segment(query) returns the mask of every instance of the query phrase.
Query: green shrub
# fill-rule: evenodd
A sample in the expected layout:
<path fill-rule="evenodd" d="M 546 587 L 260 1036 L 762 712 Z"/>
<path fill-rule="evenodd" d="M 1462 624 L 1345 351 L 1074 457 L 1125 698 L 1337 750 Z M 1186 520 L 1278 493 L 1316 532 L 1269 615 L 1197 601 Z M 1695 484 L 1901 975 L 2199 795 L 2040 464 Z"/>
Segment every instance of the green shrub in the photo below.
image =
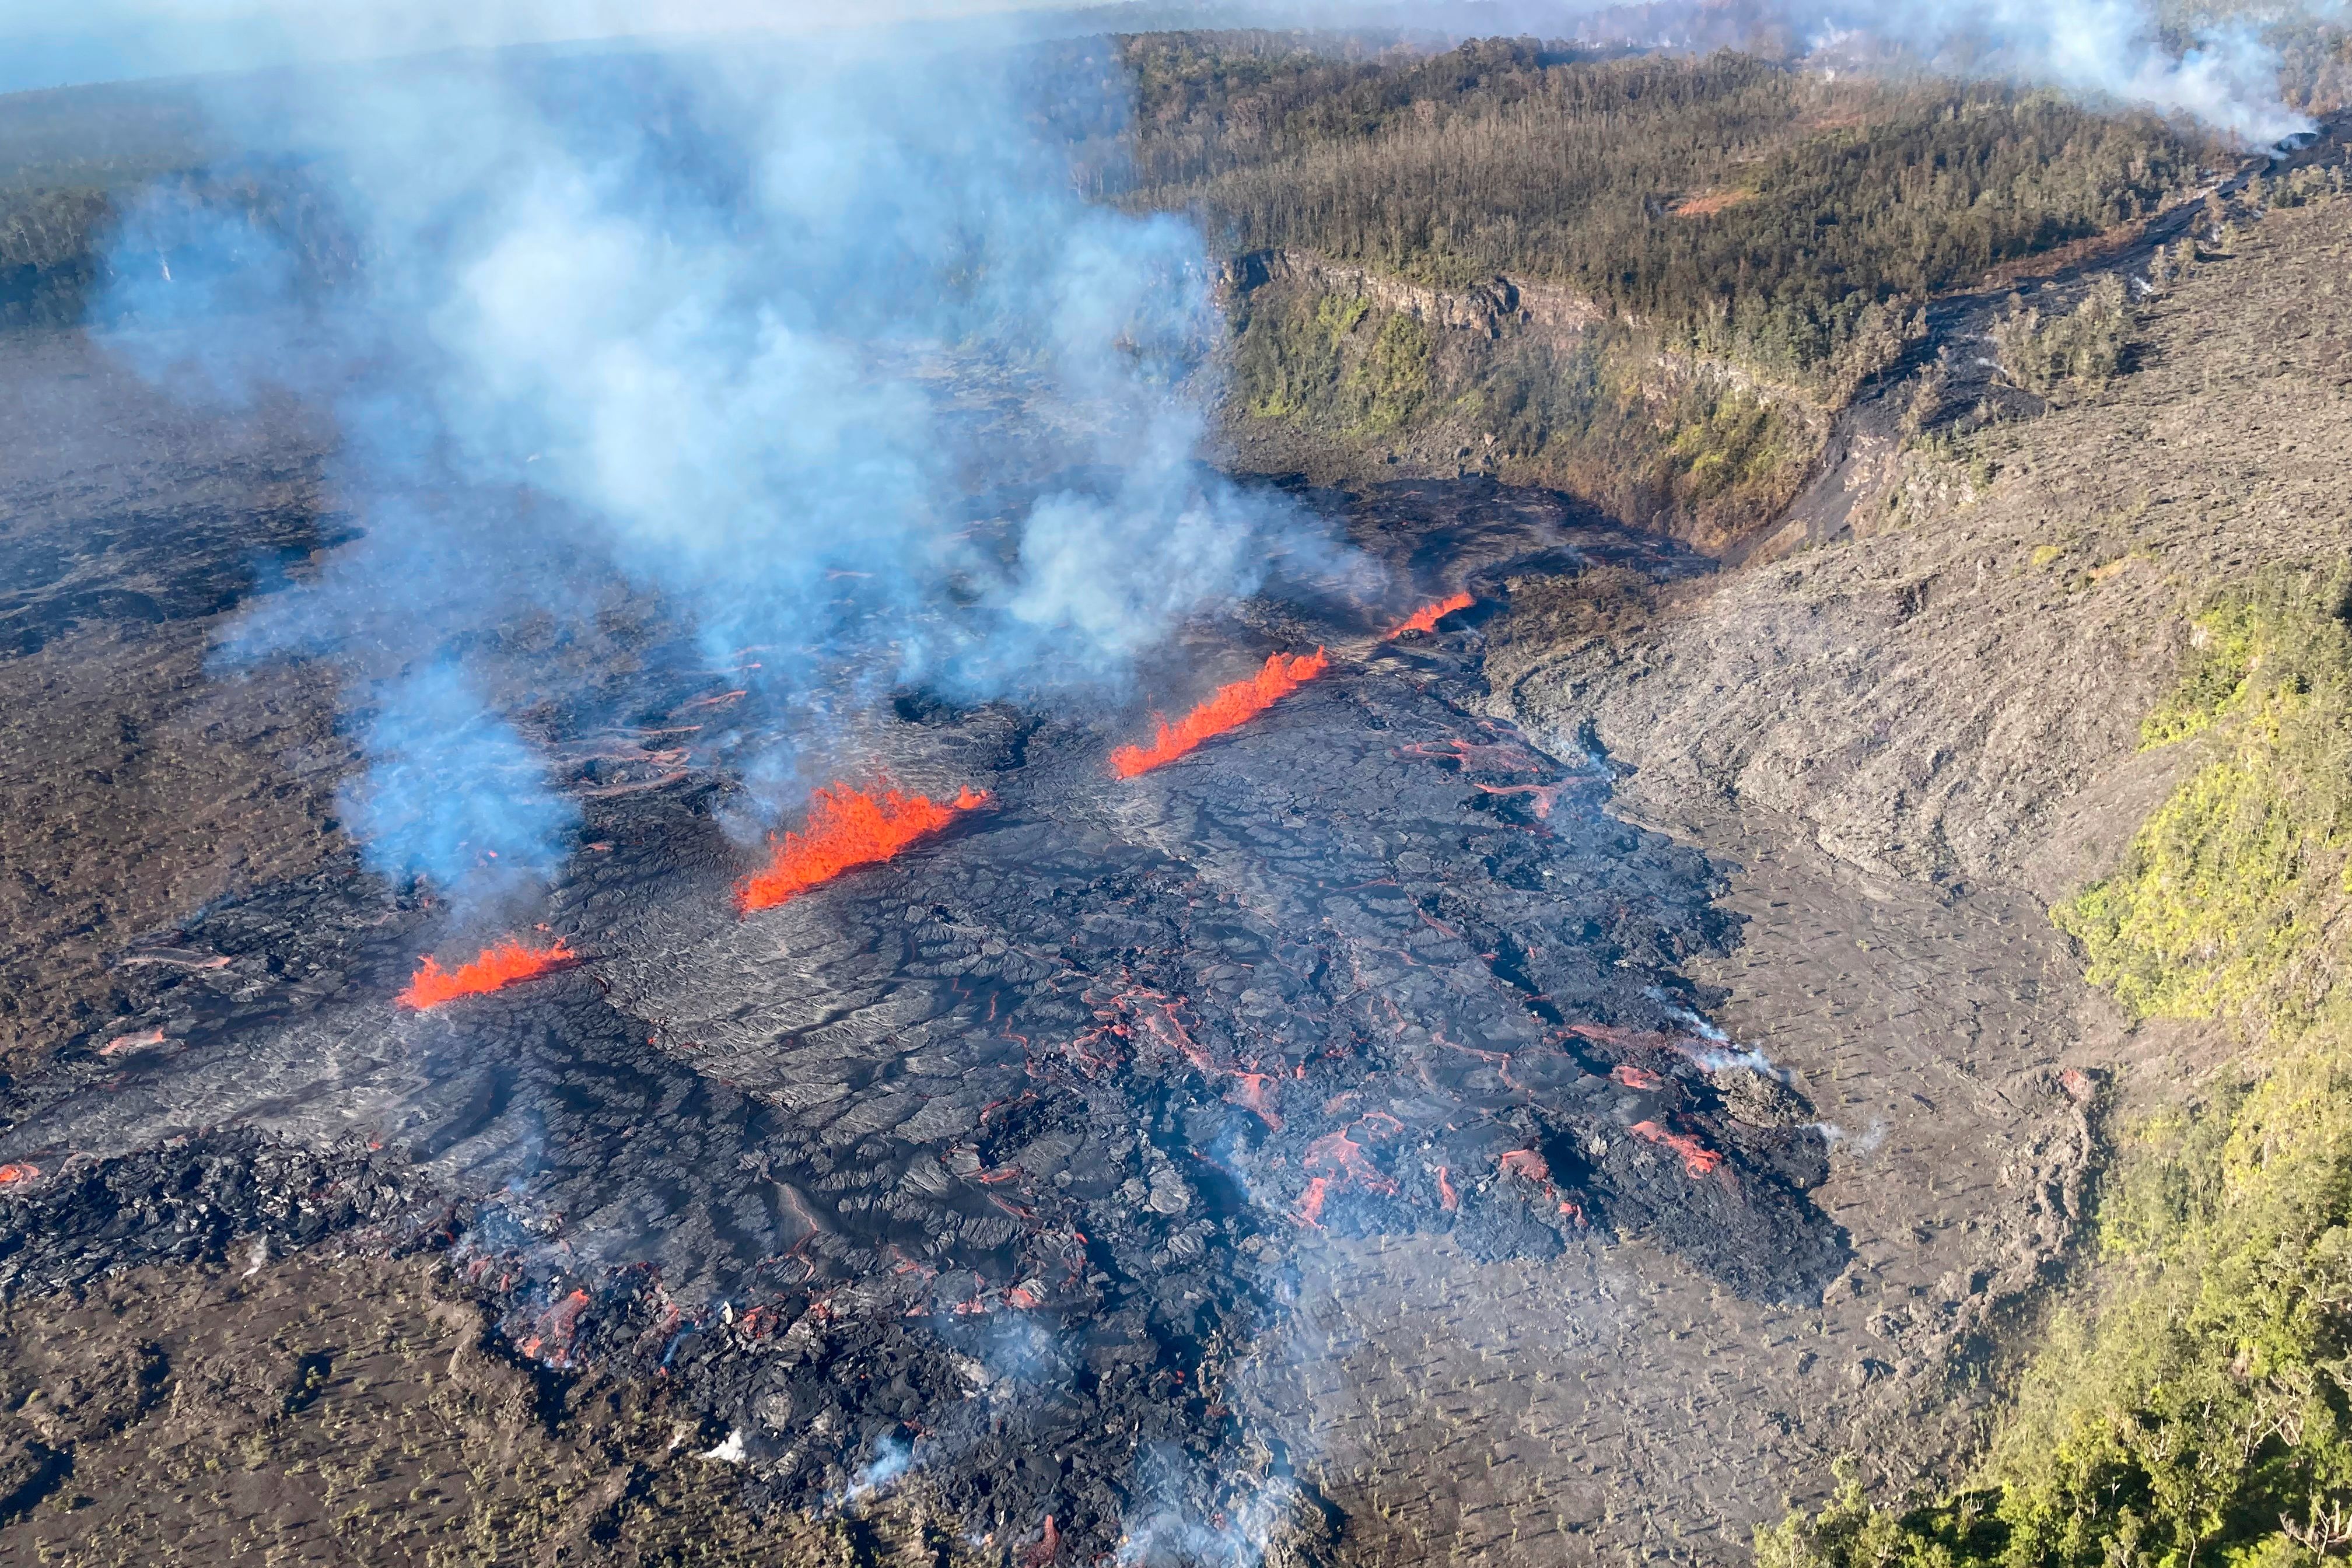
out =
<path fill-rule="evenodd" d="M 1331 411 L 1342 371 L 1341 345 L 1370 309 L 1368 301 L 1357 296 L 1327 294 L 1313 300 L 1311 310 L 1299 310 L 1295 300 L 1280 292 L 1266 292 L 1257 299 L 1243 321 L 1234 355 L 1240 398 L 1253 415 L 1264 418 L 1305 421 Z"/>
<path fill-rule="evenodd" d="M 2147 820 L 2119 873 L 2054 912 L 2083 944 L 2091 974 L 2138 1015 L 2231 1012 L 2254 1047 L 2205 1102 L 2129 1128 L 2097 1210 L 2103 1290 L 2057 1321 L 2027 1371 L 1975 1476 L 1960 1490 L 1910 1507 L 1874 1508 L 1849 1479 L 1828 1507 L 1759 1533 L 1758 1556 L 1771 1568 L 1858 1568 L 1864 1564 L 2002 1568 L 2310 1564 L 2352 1547 L 2352 1001 L 2333 985 L 2352 894 L 2346 882 L 2347 735 L 2352 729 L 2352 644 L 2344 617 L 2347 576 L 2278 573 L 2210 606 L 2180 686 L 2149 720 L 2151 744 L 2199 741 L 2216 753 Z"/>
<path fill-rule="evenodd" d="M 2072 311 L 2050 319 L 2014 298 L 1991 331 L 2003 371 L 2016 385 L 2045 395 L 2064 384 L 2093 389 L 2114 378 L 2122 369 L 2132 316 L 2123 279 L 2110 273 L 2099 279 Z"/>
<path fill-rule="evenodd" d="M 2315 949 L 2343 899 L 2352 816 L 2352 637 L 2342 616 L 2346 581 L 2277 575 L 2213 605 L 2195 621 L 2191 661 L 2178 689 L 2142 726 L 2147 742 L 2167 745 L 2211 732 L 2218 752 L 2150 816 L 2132 841 L 2119 871 L 2053 911 L 2059 924 L 2083 946 L 2089 979 L 2109 989 L 2134 1016 L 2195 1016 L 2235 1008 L 2260 995 L 2284 1005 L 2280 987 L 2323 956 Z M 2312 979 L 2302 980 L 2298 992 L 2310 1002 Z"/>
<path fill-rule="evenodd" d="M 1570 489 L 1617 512 L 1664 527 L 1731 533 L 1786 504 L 1818 441 L 1789 408 L 1712 371 L 1675 363 L 1653 337 L 1621 322 L 1600 324 L 1561 341 L 1506 330 L 1499 342 L 1471 333 L 1438 334 L 1412 312 L 1375 308 L 1359 295 L 1283 282 L 1254 289 L 1242 305 L 1234 357 L 1235 399 L 1250 415 L 1340 437 L 1393 437 L 1442 425 L 1458 434 L 1495 436 L 1494 451 L 1518 477 Z"/>
<path fill-rule="evenodd" d="M 1417 317 L 1405 312 L 1394 312 L 1381 322 L 1362 359 L 1349 378 L 1361 405 L 1360 426 L 1371 433 L 1390 434 L 1405 426 L 1432 395 L 1433 342 L 1428 329 Z"/>

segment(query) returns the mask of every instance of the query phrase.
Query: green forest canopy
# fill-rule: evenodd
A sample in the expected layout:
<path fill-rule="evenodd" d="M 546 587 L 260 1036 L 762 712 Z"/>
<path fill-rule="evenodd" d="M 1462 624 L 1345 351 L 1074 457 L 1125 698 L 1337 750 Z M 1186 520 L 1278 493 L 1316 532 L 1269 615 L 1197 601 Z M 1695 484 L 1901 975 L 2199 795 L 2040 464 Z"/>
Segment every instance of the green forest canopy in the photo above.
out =
<path fill-rule="evenodd" d="M 1444 285 L 1504 273 L 1567 284 L 1706 347 L 1800 373 L 1830 360 L 1871 303 L 1950 289 L 1994 267 L 2143 216 L 2193 190 L 2228 152 L 2198 133 L 2146 113 L 2095 113 L 2045 92 L 1927 79 L 1896 82 L 1829 78 L 1748 55 L 1612 57 L 1523 39 L 1484 39 L 1442 54 L 1331 58 L 1277 34 L 1150 34 L 1122 40 L 1139 93 L 1130 203 L 1195 212 L 1234 250 L 1294 246 Z"/>

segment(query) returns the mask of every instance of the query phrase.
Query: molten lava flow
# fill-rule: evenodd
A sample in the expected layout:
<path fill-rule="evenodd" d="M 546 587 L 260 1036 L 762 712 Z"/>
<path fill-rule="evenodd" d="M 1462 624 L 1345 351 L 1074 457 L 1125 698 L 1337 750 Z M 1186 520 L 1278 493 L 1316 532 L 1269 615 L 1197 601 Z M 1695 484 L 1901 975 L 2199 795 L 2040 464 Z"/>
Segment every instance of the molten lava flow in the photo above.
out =
<path fill-rule="evenodd" d="M 466 995 L 485 994 L 577 963 L 579 960 L 560 938 L 548 949 L 530 949 L 511 938 L 485 950 L 479 956 L 453 972 L 443 970 L 436 959 L 426 955 L 408 986 L 396 996 L 398 1005 L 421 1011 Z"/>
<path fill-rule="evenodd" d="M 1642 1091 L 1656 1091 L 1664 1087 L 1663 1079 L 1654 1074 L 1630 1064 L 1620 1063 L 1612 1069 L 1611 1077 L 1622 1086 Z"/>
<path fill-rule="evenodd" d="M 1506 1152 L 1499 1157 L 1500 1168 L 1513 1173 L 1530 1182 L 1549 1187 L 1550 1174 L 1548 1162 L 1540 1152 L 1531 1149 L 1517 1149 Z"/>
<path fill-rule="evenodd" d="M 1448 615 L 1470 607 L 1475 601 L 1469 593 L 1456 593 L 1444 599 L 1423 606 L 1388 634 L 1391 639 L 1409 632 L 1433 633 L 1437 622 Z"/>
<path fill-rule="evenodd" d="M 1115 749 L 1110 759 L 1113 771 L 1121 779 L 1131 778 L 1187 753 L 1211 737 L 1239 726 L 1329 667 L 1325 652 L 1319 648 L 1311 656 L 1272 655 L 1255 677 L 1223 686 L 1172 726 L 1162 720 L 1150 747 L 1129 745 Z"/>
<path fill-rule="evenodd" d="M 0 1185 L 30 1181 L 40 1175 L 39 1167 L 26 1163 L 0 1163 Z"/>
<path fill-rule="evenodd" d="M 1328 1197 L 1330 1183 L 1328 1177 L 1316 1176 L 1308 1182 L 1293 1216 L 1299 1223 L 1310 1227 L 1319 1228 L 1320 1215 Z"/>
<path fill-rule="evenodd" d="M 1336 1172 L 1338 1180 L 1355 1183 L 1374 1193 L 1392 1196 L 1399 1189 L 1371 1161 L 1368 1151 L 1349 1137 L 1345 1128 L 1311 1142 L 1302 1161 L 1302 1167 L 1309 1171 L 1323 1170 Z"/>
<path fill-rule="evenodd" d="M 1506 798 L 1517 795 L 1528 796 L 1534 814 L 1538 820 L 1548 820 L 1557 800 L 1561 786 L 1558 784 L 1495 785 L 1474 782 L 1471 786 L 1489 795 Z"/>
<path fill-rule="evenodd" d="M 579 1320 L 592 1301 L 586 1291 L 576 1289 L 540 1318 L 540 1331 L 524 1340 L 519 1347 L 525 1356 L 547 1361 L 559 1367 L 568 1364 L 572 1341 L 578 1330 Z"/>
<path fill-rule="evenodd" d="M 1349 1130 L 1343 1128 L 1311 1142 L 1301 1162 L 1303 1170 L 1328 1173 L 1312 1176 L 1291 1216 L 1298 1225 L 1320 1229 L 1320 1215 L 1331 1192 L 1358 1186 L 1380 1195 L 1396 1195 L 1400 1187 L 1373 1163 L 1366 1148 L 1349 1137 Z M 1385 1113 L 1374 1112 L 1349 1125 L 1363 1126 L 1376 1116 L 1391 1124 L 1391 1133 L 1402 1125 Z M 1377 1139 L 1381 1130 L 1374 1128 L 1370 1134 Z"/>
<path fill-rule="evenodd" d="M 1281 1131 L 1285 1125 L 1284 1120 L 1269 1100 L 1279 1096 L 1281 1086 L 1267 1074 L 1235 1069 L 1232 1075 L 1238 1082 L 1238 1090 L 1225 1097 L 1228 1102 L 1239 1105 L 1255 1113 L 1272 1131 Z"/>
<path fill-rule="evenodd" d="M 1647 1141 L 1669 1148 L 1680 1157 L 1687 1175 L 1694 1179 L 1705 1177 L 1723 1163 L 1725 1155 L 1708 1149 L 1696 1139 L 1666 1131 L 1652 1121 L 1645 1121 L 1633 1124 L 1629 1131 Z"/>
<path fill-rule="evenodd" d="M 954 801 L 943 805 L 922 795 L 907 796 L 891 788 L 877 795 L 838 783 L 814 791 L 803 833 L 787 833 L 775 846 L 770 865 L 739 885 L 736 897 L 745 913 L 779 905 L 853 868 L 890 859 L 914 842 L 948 826 L 957 815 L 985 805 L 989 796 L 965 788 Z"/>
<path fill-rule="evenodd" d="M 1060 1548 L 1060 1534 L 1054 1516 L 1048 1514 L 1045 1519 L 1039 1542 L 1030 1547 L 1021 1559 L 1022 1568 L 1047 1568 L 1057 1560 Z"/>
<path fill-rule="evenodd" d="M 1536 1187 L 1545 1199 L 1554 1204 L 1558 1213 L 1568 1216 L 1577 1225 L 1581 1226 L 1586 1222 L 1580 1205 L 1559 1192 L 1552 1179 L 1548 1161 L 1535 1149 L 1518 1149 L 1507 1152 L 1498 1157 L 1500 1168 L 1519 1177 Z"/>

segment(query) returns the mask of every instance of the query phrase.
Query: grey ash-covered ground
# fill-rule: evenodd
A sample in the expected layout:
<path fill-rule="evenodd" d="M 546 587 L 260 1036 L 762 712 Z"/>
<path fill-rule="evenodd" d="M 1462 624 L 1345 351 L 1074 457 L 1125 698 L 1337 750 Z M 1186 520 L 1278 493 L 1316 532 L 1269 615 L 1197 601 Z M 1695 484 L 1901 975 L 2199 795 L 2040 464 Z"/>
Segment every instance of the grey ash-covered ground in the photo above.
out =
<path fill-rule="evenodd" d="M 118 958 L 110 1005 L 47 1068 L 16 1080 L 0 1158 L 40 1173 L 0 1188 L 0 1283 L 14 1293 L 78 1289 L 121 1266 L 313 1243 L 447 1251 L 519 1352 L 546 1371 L 656 1377 L 706 1422 L 763 1505 L 852 1509 L 911 1467 L 981 1540 L 1034 1560 L 1090 1560 L 1121 1540 L 1207 1561 L 1271 1540 L 1310 1550 L 1338 1521 L 1288 1471 L 1284 1432 L 1239 1419 L 1227 1375 L 1325 1237 L 1447 1231 L 1477 1258 L 1544 1257 L 1591 1237 L 1647 1237 L 1748 1298 L 1812 1300 L 1847 1261 L 1845 1239 L 1804 1196 L 1826 1173 L 1826 1148 L 1803 1101 L 1712 1038 L 1682 964 L 1735 941 L 1704 858 L 1608 816 L 1608 760 L 1549 755 L 1482 713 L 1481 624 L 1519 580 L 1611 568 L 1673 578 L 1703 564 L 1664 544 L 1573 517 L 1555 498 L 1472 482 L 1391 486 L 1346 508 L 1349 535 L 1431 596 L 1465 588 L 1476 606 L 1401 639 L 1307 602 L 1254 601 L 1240 625 L 1202 629 L 1189 699 L 1281 650 L 1329 647 L 1332 668 L 1242 729 L 1135 781 L 1114 780 L 1106 757 L 1141 721 L 1068 720 L 901 691 L 860 734 L 867 777 L 991 800 L 932 840 L 774 910 L 739 915 L 731 889 L 755 858 L 725 826 L 737 799 L 702 736 L 757 731 L 760 696 L 680 675 L 630 730 L 546 735 L 572 766 L 587 820 L 562 882 L 519 919 L 582 955 L 574 968 L 419 1015 L 392 1003 L 423 950 L 457 955 L 482 936 L 419 889 L 392 890 L 349 861 L 202 910 Z"/>

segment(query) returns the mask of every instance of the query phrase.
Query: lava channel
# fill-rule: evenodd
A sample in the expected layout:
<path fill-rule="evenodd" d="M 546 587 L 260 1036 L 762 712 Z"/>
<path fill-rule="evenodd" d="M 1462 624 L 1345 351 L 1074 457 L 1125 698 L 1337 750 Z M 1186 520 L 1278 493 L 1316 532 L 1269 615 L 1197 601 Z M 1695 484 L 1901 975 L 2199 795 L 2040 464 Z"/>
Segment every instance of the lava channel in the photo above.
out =
<path fill-rule="evenodd" d="M 478 957 L 453 971 L 445 971 L 435 958 L 427 954 L 407 987 L 394 998 L 400 1005 L 417 1010 L 431 1008 L 465 995 L 482 994 L 578 963 L 579 960 L 560 937 L 550 949 L 529 949 L 511 937 L 483 951 Z"/>
<path fill-rule="evenodd" d="M 1387 637 L 1391 639 L 1409 632 L 1433 633 L 1437 622 L 1448 615 L 1471 606 L 1475 600 L 1469 593 L 1457 593 L 1444 599 L 1424 605 L 1391 630 Z"/>
<path fill-rule="evenodd" d="M 1109 763 L 1117 776 L 1128 780 L 1181 757 L 1213 737 L 1239 726 L 1329 668 L 1326 653 L 1320 647 L 1311 656 L 1270 655 L 1264 668 L 1254 678 L 1223 686 L 1173 725 L 1162 719 L 1150 746 L 1124 745 L 1112 752 Z"/>
<path fill-rule="evenodd" d="M 948 804 L 887 788 L 877 795 L 837 782 L 814 792 L 803 833 L 787 832 L 776 844 L 769 865 L 737 886 L 738 906 L 746 913 L 779 905 L 860 866 L 887 861 L 919 839 L 948 826 L 959 815 L 986 805 L 989 796 L 967 788 Z"/>

